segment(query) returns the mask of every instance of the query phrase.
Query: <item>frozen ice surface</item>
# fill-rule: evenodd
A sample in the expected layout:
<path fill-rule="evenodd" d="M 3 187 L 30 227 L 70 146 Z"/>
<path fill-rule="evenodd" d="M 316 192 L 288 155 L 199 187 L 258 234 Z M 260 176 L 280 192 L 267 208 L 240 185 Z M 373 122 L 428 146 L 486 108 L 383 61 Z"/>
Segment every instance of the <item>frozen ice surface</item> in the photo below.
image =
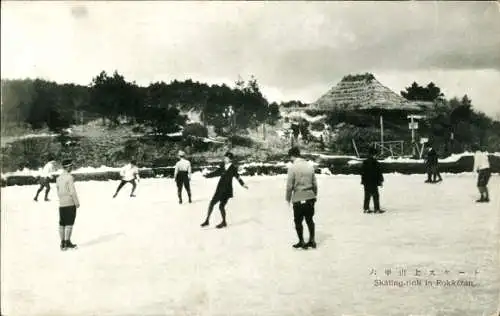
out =
<path fill-rule="evenodd" d="M 290 246 L 296 241 L 291 210 L 284 201 L 285 176 L 245 177 L 250 188 L 247 192 L 235 182 L 235 198 L 228 203 L 228 228 L 221 230 L 213 228 L 220 220 L 218 209 L 214 210 L 210 228 L 199 228 L 217 180 L 195 177 L 192 183 L 194 200 L 192 204 L 178 205 L 176 198 L 175 185 L 172 179 L 144 179 L 139 184 L 136 198 L 129 198 L 130 186 L 125 186 L 116 199 L 111 198 L 118 182 L 76 182 L 82 205 L 77 214 L 73 240 L 79 247 L 76 251 L 59 251 L 57 196 L 53 184 L 49 202 L 33 202 L 36 186 L 2 187 L 1 238 L 1 293 L 2 315 L 277 315 L 492 315 L 499 306 L 500 278 L 499 265 L 500 233 L 500 178 L 494 174 L 489 185 L 492 202 L 488 204 L 476 204 L 475 175 L 447 175 L 441 184 L 424 184 L 424 175 L 406 175 L 388 174 L 381 195 L 382 207 L 388 211 L 382 215 L 362 214 L 362 189 L 358 175 L 318 176 L 320 192 L 316 208 L 317 250 L 295 250 Z M 435 286 L 429 285 L 375 286 L 376 280 L 415 281 L 458 280 L 473 281 L 475 286 Z M 407 276 L 398 276 L 402 268 L 407 271 Z"/>

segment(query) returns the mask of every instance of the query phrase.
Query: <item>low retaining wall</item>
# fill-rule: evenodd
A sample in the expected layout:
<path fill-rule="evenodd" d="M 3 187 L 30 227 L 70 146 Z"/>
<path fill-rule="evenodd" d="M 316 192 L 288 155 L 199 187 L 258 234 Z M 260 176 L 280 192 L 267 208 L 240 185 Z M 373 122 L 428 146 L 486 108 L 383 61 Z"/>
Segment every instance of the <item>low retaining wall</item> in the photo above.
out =
<path fill-rule="evenodd" d="M 321 170 L 328 169 L 331 174 L 359 174 L 361 163 L 349 164 L 352 159 L 343 157 L 327 158 L 316 158 L 317 165 L 316 172 L 321 174 Z M 287 174 L 287 166 L 279 162 L 268 162 L 270 163 L 250 165 L 242 167 L 242 176 L 267 175 Z M 384 173 L 419 174 L 426 174 L 426 169 L 425 164 L 421 162 L 381 162 Z M 464 156 L 454 162 L 441 162 L 439 165 L 439 171 L 445 173 L 454 173 L 471 172 L 473 167 L 473 156 Z M 75 181 L 98 181 L 119 180 L 120 176 L 118 171 L 104 171 L 106 172 L 86 173 L 77 173 L 73 174 Z M 140 169 L 140 178 L 156 178 L 161 177 L 172 178 L 174 173 L 174 167 L 156 167 L 158 168 Z M 5 179 L 1 179 L 1 186 L 24 185 L 32 185 L 38 183 L 38 178 L 34 176 L 10 176 Z M 491 155 L 489 157 L 492 172 L 496 173 L 500 173 L 500 157 Z M 212 171 L 216 169 L 218 165 L 214 165 L 193 167 L 193 173 L 205 169 Z"/>

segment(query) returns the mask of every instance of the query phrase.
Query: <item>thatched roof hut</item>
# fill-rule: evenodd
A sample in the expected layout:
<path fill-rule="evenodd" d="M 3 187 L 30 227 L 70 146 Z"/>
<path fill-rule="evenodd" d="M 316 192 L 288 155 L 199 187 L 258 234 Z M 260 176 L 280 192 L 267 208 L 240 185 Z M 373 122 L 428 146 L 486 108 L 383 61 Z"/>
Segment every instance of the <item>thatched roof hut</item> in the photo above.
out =
<path fill-rule="evenodd" d="M 368 73 L 366 74 L 345 76 L 340 82 L 321 97 L 308 108 L 312 110 L 322 111 L 343 110 L 354 111 L 352 110 L 381 112 L 390 111 L 417 112 L 423 111 L 426 104 L 407 100 L 383 85 L 375 78 L 373 74 Z"/>

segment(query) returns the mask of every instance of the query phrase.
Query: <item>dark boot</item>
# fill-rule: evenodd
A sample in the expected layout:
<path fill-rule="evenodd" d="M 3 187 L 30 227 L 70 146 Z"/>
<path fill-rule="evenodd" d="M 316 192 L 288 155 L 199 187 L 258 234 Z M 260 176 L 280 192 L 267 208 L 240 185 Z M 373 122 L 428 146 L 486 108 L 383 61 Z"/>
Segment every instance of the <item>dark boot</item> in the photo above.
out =
<path fill-rule="evenodd" d="M 204 227 L 209 225 L 209 221 L 207 220 L 205 221 L 199 226 Z"/>
<path fill-rule="evenodd" d="M 69 240 L 67 241 L 66 242 L 66 248 L 68 249 L 72 249 L 77 248 L 77 245 L 70 242 L 72 241 Z"/>
<path fill-rule="evenodd" d="M 307 247 L 303 240 L 300 240 L 298 243 L 293 245 L 294 248 L 300 248 L 307 249 Z"/>
<path fill-rule="evenodd" d="M 63 239 L 63 241 L 61 241 L 60 248 L 63 252 L 64 251 L 66 250 L 66 243 Z"/>
<path fill-rule="evenodd" d="M 315 249 L 317 246 L 316 242 L 312 240 L 313 241 L 309 241 L 306 245 L 307 248 L 311 247 L 311 248 Z"/>
<path fill-rule="evenodd" d="M 227 225 L 228 224 L 224 221 L 222 222 L 215 227 L 219 229 L 226 227 Z"/>

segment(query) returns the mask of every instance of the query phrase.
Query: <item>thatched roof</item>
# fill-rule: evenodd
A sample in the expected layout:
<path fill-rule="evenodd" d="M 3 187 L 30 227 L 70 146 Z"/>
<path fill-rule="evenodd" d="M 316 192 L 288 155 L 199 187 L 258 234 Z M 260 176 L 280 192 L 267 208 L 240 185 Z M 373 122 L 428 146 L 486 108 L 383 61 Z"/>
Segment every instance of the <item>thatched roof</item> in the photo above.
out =
<path fill-rule="evenodd" d="M 335 109 L 352 110 L 380 110 L 385 111 L 390 110 L 415 111 L 419 111 L 423 110 L 420 104 L 416 102 L 408 101 L 380 83 L 372 74 L 364 74 L 360 75 L 350 75 L 346 76 L 335 86 L 311 105 L 310 109 L 326 111 Z"/>

